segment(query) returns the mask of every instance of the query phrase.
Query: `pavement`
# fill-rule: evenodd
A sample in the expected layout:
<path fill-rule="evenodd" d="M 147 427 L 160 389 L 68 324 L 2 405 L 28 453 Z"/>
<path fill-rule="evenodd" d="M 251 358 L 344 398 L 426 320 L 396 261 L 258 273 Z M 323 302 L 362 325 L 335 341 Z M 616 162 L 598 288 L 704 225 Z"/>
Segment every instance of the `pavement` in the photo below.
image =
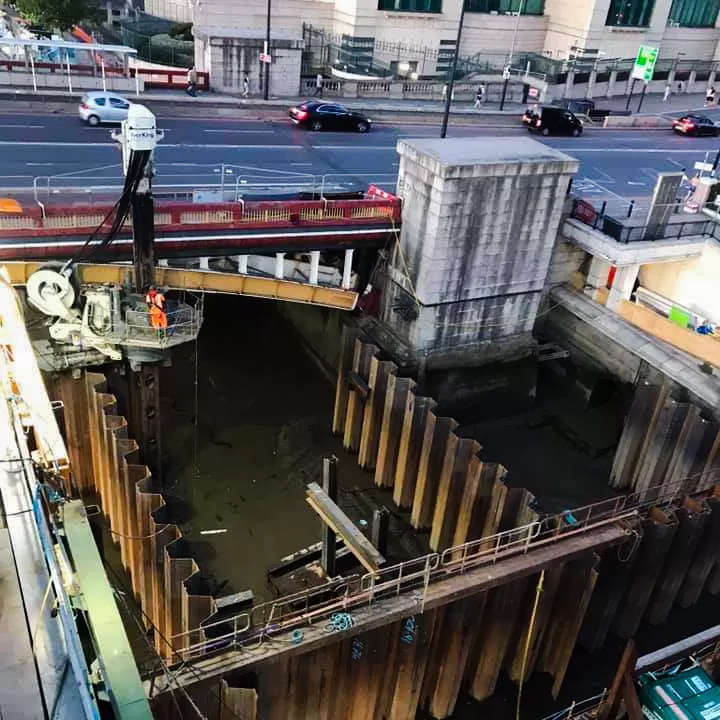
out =
<path fill-rule="evenodd" d="M 270 117 L 182 117 L 158 105 L 158 125 L 166 133 L 156 152 L 157 169 L 156 190 L 177 192 L 235 186 L 246 193 L 318 188 L 321 184 L 334 189 L 363 189 L 371 182 L 393 190 L 399 163 L 395 148 L 399 138 L 439 136 L 440 117 L 418 126 L 392 122 L 378 123 L 368 135 L 329 132 L 313 133 L 290 126 L 285 119 Z M 91 128 L 82 125 L 73 112 L 54 114 L 18 108 L 8 113 L 13 104 L 6 102 L 0 115 L 0 189 L 3 195 L 13 195 L 32 203 L 31 189 L 36 184 L 42 202 L 67 200 L 69 189 L 88 199 L 97 198 L 102 186 L 113 196 L 121 181 L 120 155 L 107 127 Z M 718 139 L 677 137 L 668 130 L 642 131 L 591 128 L 580 138 L 546 138 L 541 141 L 578 158 L 582 167 L 573 184 L 574 192 L 590 200 L 610 202 L 610 211 L 620 215 L 627 210 L 630 199 L 642 207 L 651 196 L 658 172 L 691 169 L 695 162 L 714 157 L 719 145 Z M 451 118 L 448 138 L 525 136 L 516 114 L 500 127 L 480 114 L 468 124 Z M 686 96 L 661 104 L 672 114 L 682 114 L 697 98 Z M 202 97 L 184 101 L 191 107 L 211 102 Z"/>

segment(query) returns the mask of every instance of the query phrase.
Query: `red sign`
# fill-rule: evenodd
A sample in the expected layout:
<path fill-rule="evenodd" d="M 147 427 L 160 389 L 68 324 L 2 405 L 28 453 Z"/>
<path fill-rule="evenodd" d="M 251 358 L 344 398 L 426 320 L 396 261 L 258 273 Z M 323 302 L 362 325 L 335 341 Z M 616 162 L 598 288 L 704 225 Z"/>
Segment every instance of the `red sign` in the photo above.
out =
<path fill-rule="evenodd" d="M 377 186 L 373 184 L 368 187 L 367 196 L 369 198 L 375 198 L 388 200 L 395 199 L 394 195 L 377 187 Z"/>
<path fill-rule="evenodd" d="M 259 59 L 261 63 L 272 63 L 272 55 L 270 54 L 264 53 L 260 53 L 259 55 Z"/>
<path fill-rule="evenodd" d="M 528 98 L 535 99 L 539 98 L 539 92 L 538 88 L 532 87 L 530 87 L 528 91 Z"/>
<path fill-rule="evenodd" d="M 588 225 L 593 225 L 595 222 L 597 217 L 597 213 L 593 205 L 586 201 L 581 199 L 576 199 L 573 213 L 573 217 Z"/>

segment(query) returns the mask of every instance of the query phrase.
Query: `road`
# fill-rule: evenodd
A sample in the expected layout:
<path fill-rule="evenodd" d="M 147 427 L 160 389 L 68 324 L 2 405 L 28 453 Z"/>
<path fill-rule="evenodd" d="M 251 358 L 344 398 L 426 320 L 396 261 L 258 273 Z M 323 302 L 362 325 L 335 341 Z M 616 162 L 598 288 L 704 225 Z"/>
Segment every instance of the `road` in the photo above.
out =
<path fill-rule="evenodd" d="M 226 185 L 242 184 L 247 192 L 256 186 L 308 187 L 322 176 L 334 187 L 365 187 L 372 182 L 392 188 L 397 170 L 396 142 L 400 138 L 438 136 L 438 127 L 378 124 L 368 135 L 348 133 L 311 133 L 277 121 L 196 120 L 158 117 L 158 124 L 166 133 L 156 152 L 157 170 L 156 186 L 215 186 L 224 171 Z M 103 185 L 118 186 L 120 182 L 119 150 L 110 137 L 110 128 L 86 128 L 74 116 L 0 114 L 0 189 L 6 196 L 18 189 L 30 190 L 36 177 L 54 177 L 39 184 L 59 201 L 62 187 L 96 188 Z M 670 131 L 605 130 L 589 129 L 582 138 L 550 138 L 542 142 L 579 158 L 581 165 L 573 190 L 586 198 L 620 200 L 649 198 L 659 171 L 678 171 L 715 154 L 720 144 L 717 139 L 675 137 Z M 524 136 L 524 128 L 482 126 L 478 117 L 477 126 L 467 125 L 450 128 L 449 137 Z"/>

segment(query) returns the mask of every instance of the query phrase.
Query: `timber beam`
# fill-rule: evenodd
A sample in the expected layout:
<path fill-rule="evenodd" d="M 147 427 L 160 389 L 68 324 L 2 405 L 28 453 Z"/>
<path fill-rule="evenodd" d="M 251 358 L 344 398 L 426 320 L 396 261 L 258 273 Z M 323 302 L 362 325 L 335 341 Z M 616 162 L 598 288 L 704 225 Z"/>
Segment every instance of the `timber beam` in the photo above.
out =
<path fill-rule="evenodd" d="M 180 269 L 158 266 L 154 268 L 155 285 L 168 289 L 240 295 L 329 307 L 350 311 L 354 309 L 359 295 L 353 291 L 273 278 L 204 270 Z M 124 284 L 133 282 L 134 272 L 132 265 L 122 264 L 77 264 L 75 268 L 79 281 L 84 284 Z M 11 283 L 15 285 L 24 285 L 31 274 L 45 264 L 36 262 L 8 262 L 3 264 L 7 269 Z"/>
<path fill-rule="evenodd" d="M 344 600 L 344 611 L 352 613 L 352 628 L 346 632 L 332 632 L 318 616 L 317 621 L 303 626 L 301 639 L 293 641 L 291 636 L 296 628 L 290 627 L 275 632 L 262 643 L 252 642 L 247 647 L 222 651 L 184 663 L 171 673 L 172 685 L 168 685 L 167 676 L 158 676 L 153 679 L 156 692 L 164 692 L 206 681 L 265 662 L 288 658 L 330 645 L 340 640 L 388 625 L 461 599 L 467 598 L 539 572 L 558 563 L 566 563 L 589 553 L 622 543 L 627 537 L 627 527 L 620 523 L 609 523 L 582 533 L 530 548 L 525 554 L 520 554 L 443 579 L 429 585 L 424 594 L 409 592 L 371 602 L 366 594 Z"/>
<path fill-rule="evenodd" d="M 330 528 L 343 539 L 346 545 L 364 567 L 370 572 L 375 572 L 385 563 L 385 559 L 375 547 L 361 532 L 352 521 L 317 483 L 310 483 L 307 487 L 307 502 L 320 517 L 325 525 Z"/>

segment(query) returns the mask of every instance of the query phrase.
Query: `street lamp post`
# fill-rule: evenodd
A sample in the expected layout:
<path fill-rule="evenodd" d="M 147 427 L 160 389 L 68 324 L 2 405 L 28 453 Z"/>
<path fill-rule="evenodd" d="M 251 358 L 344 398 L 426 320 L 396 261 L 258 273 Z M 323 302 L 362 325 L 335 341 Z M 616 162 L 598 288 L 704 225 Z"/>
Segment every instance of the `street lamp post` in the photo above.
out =
<path fill-rule="evenodd" d="M 456 41 L 456 47 L 452 62 L 449 81 L 447 85 L 447 91 L 445 99 L 445 104 L 441 130 L 441 139 L 446 137 L 455 79 L 457 68 L 462 32 L 464 21 L 466 0 L 461 0 L 461 10 Z"/>
<path fill-rule="evenodd" d="M 272 0 L 267 0 L 267 11 L 266 34 L 265 44 L 264 73 L 264 77 L 263 96 L 265 100 L 269 100 L 269 86 L 270 66 L 270 62 L 268 62 L 268 57 L 271 53 L 270 48 L 271 15 L 271 4 Z"/>
<path fill-rule="evenodd" d="M 511 73 L 512 63 L 516 45 L 519 30 L 520 20 L 525 4 L 525 0 L 520 0 L 516 22 L 512 39 L 510 52 L 507 65 L 503 72 L 504 78 L 503 90 L 499 110 L 503 111 Z"/>

